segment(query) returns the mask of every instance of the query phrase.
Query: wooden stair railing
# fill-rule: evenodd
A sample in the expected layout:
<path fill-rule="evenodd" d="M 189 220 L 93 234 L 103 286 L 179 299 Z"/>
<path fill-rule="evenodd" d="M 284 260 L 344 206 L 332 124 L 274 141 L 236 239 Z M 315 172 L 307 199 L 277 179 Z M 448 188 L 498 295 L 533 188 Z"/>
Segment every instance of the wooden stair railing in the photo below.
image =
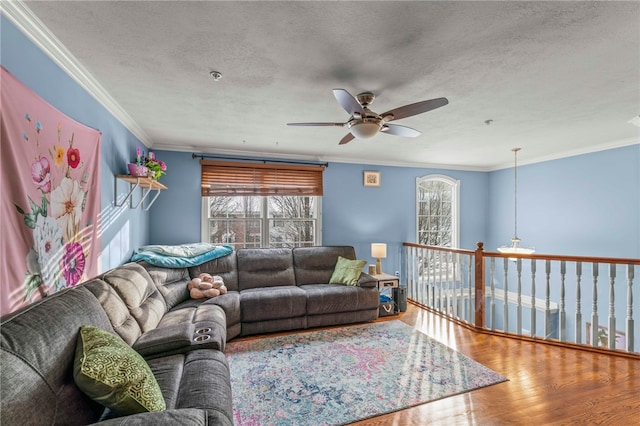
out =
<path fill-rule="evenodd" d="M 480 331 L 586 349 L 594 351 L 621 354 L 640 358 L 640 346 L 637 341 L 638 332 L 635 327 L 633 299 L 634 278 L 640 271 L 640 259 L 532 254 L 508 254 L 484 251 L 483 243 L 479 242 L 475 250 L 468 250 L 403 243 L 403 285 L 407 286 L 408 298 L 415 303 L 442 314 L 468 327 Z M 591 287 L 583 287 L 583 265 L 591 265 Z M 572 277 L 575 284 L 575 291 L 572 295 L 567 288 L 567 279 Z M 502 281 L 495 276 L 502 260 Z M 590 311 L 589 321 L 583 321 L 583 309 Z M 511 329 L 510 319 L 514 314 L 516 318 L 515 330 Z M 529 285 L 523 285 L 523 276 L 531 281 Z M 567 266 L 572 264 L 576 267 L 568 274 Z M 529 318 L 523 318 L 524 310 L 529 310 Z M 607 281 L 599 273 L 606 270 Z M 617 324 L 623 324 L 624 331 L 618 329 Z M 538 273 L 538 263 L 544 265 Z M 497 304 L 502 304 L 502 310 L 497 310 Z M 527 319 L 529 330 L 524 329 Z M 600 299 L 607 301 L 599 306 Z M 603 323 L 600 317 L 607 317 Z M 543 293 L 544 299 L 537 298 Z"/>

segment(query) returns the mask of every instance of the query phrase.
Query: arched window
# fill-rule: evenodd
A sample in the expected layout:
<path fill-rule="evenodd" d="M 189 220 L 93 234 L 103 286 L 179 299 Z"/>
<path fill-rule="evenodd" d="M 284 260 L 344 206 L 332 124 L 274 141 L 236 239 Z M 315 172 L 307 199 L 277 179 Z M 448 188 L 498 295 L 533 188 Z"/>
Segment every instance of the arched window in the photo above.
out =
<path fill-rule="evenodd" d="M 459 181 L 443 175 L 427 175 L 416 179 L 417 238 L 417 244 L 450 247 L 459 247 Z"/>

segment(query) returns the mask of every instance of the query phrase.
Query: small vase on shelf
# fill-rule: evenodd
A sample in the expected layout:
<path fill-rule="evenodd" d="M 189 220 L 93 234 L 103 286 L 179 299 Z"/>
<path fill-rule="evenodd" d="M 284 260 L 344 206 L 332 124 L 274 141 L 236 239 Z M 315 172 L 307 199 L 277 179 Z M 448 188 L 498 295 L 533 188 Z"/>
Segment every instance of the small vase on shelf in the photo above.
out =
<path fill-rule="evenodd" d="M 142 177 L 147 177 L 148 175 L 148 168 L 145 166 L 134 163 L 129 163 L 128 166 L 129 173 L 131 176 Z"/>

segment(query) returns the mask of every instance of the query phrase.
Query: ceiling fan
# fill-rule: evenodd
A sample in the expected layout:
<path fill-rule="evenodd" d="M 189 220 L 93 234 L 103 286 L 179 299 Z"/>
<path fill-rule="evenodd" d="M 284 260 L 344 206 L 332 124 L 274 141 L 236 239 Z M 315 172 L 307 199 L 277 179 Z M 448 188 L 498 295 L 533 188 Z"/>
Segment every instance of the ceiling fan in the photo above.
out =
<path fill-rule="evenodd" d="M 395 124 L 389 124 L 390 121 L 396 120 L 420 114 L 447 105 L 449 101 L 445 98 L 438 98 L 402 106 L 388 111 L 382 114 L 377 114 L 368 108 L 375 98 L 374 94 L 370 92 L 362 92 L 355 97 L 344 89 L 333 89 L 333 93 L 337 101 L 350 116 L 349 120 L 344 123 L 329 123 L 323 122 L 301 123 L 286 123 L 291 126 L 329 126 L 348 127 L 350 131 L 338 144 L 345 144 L 356 138 L 370 138 L 380 132 L 393 135 L 408 137 L 415 137 L 422 135 L 420 131 L 409 127 Z"/>

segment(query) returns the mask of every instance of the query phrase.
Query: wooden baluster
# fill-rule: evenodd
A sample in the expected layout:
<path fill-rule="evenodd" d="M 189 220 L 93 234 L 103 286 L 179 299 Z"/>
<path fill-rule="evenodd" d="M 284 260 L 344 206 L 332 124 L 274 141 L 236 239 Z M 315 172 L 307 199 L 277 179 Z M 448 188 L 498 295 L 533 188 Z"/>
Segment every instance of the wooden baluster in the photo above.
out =
<path fill-rule="evenodd" d="M 428 284 L 429 262 L 429 250 L 425 249 L 423 251 L 423 267 L 421 277 L 422 275 L 422 281 L 421 290 L 422 294 L 421 297 L 423 301 L 422 303 L 429 307 L 428 292 L 428 288 L 429 282 Z"/>
<path fill-rule="evenodd" d="M 597 308 L 598 300 L 597 282 L 598 280 L 598 263 L 594 262 L 592 267 L 593 279 L 592 290 L 593 294 L 592 301 L 591 331 L 592 346 L 597 347 L 598 345 L 598 334 L 599 328 Z"/>
<path fill-rule="evenodd" d="M 472 318 L 473 309 L 472 305 L 473 293 L 472 295 L 473 287 L 473 279 L 472 281 L 473 273 L 473 269 L 472 271 L 473 265 L 472 258 L 469 258 L 467 269 L 467 296 L 465 300 L 465 310 L 464 321 L 471 322 Z"/>
<path fill-rule="evenodd" d="M 450 297 L 451 277 L 450 269 L 451 269 L 451 252 L 445 252 L 446 260 L 445 280 L 444 293 L 445 309 L 448 315 L 451 315 L 451 307 L 450 303 L 451 303 Z"/>
<path fill-rule="evenodd" d="M 428 307 L 428 302 L 425 295 L 426 293 L 426 274 L 428 270 L 428 266 L 427 251 L 426 249 L 421 249 L 421 267 L 420 276 L 421 284 L 419 288 L 420 292 L 421 303 Z"/>
<path fill-rule="evenodd" d="M 436 303 L 435 292 L 436 278 L 435 267 L 437 255 L 436 251 L 432 250 L 430 251 L 431 255 L 430 262 L 432 266 L 429 276 L 430 284 L 429 290 L 429 294 L 430 306 L 437 310 Z"/>
<path fill-rule="evenodd" d="M 616 339 L 616 330 L 615 307 L 615 288 L 616 268 L 617 264 L 610 264 L 610 271 L 609 276 L 610 280 L 609 293 L 609 310 L 608 323 L 609 327 L 608 336 L 608 345 L 609 349 L 615 349 Z"/>
<path fill-rule="evenodd" d="M 490 308 L 489 313 L 490 317 L 489 321 L 491 330 L 495 330 L 495 258 L 491 258 L 490 261 Z"/>
<path fill-rule="evenodd" d="M 449 313 L 449 315 L 453 315 L 453 293 L 456 288 L 455 273 L 456 264 L 454 259 L 455 253 L 449 253 L 449 266 L 447 270 L 447 310 Z"/>
<path fill-rule="evenodd" d="M 522 303 L 521 299 L 522 287 L 521 282 L 522 262 L 521 258 L 517 258 L 516 262 L 517 278 L 517 295 L 516 304 L 517 302 L 516 332 L 518 335 L 522 335 Z"/>
<path fill-rule="evenodd" d="M 411 280 L 407 282 L 412 286 L 409 292 L 411 299 L 418 301 L 417 292 L 417 287 L 418 285 L 416 281 L 417 271 L 418 267 L 419 267 L 418 263 L 417 250 L 415 247 L 409 247 L 410 257 L 411 259 L 408 264 L 408 271 L 410 271 L 410 276 L 407 278 Z"/>
<path fill-rule="evenodd" d="M 438 265 L 439 265 L 437 289 L 438 295 L 437 293 L 438 307 L 439 311 L 446 314 L 446 306 L 443 306 L 443 288 L 444 284 L 443 275 L 443 269 L 446 262 L 443 263 L 444 253 L 438 250 Z"/>
<path fill-rule="evenodd" d="M 508 258 L 503 258 L 504 281 L 503 296 L 504 300 L 503 303 L 503 331 L 507 332 L 509 331 L 508 322 L 509 315 L 508 314 L 509 303 L 508 294 L 508 266 L 509 262 Z"/>
<path fill-rule="evenodd" d="M 458 296 L 457 272 L 460 265 L 460 255 L 457 253 L 453 253 L 453 259 L 454 267 L 452 276 L 453 282 L 453 290 L 452 297 L 453 313 L 454 317 L 458 318 L 458 299 L 457 294 Z"/>
<path fill-rule="evenodd" d="M 575 338 L 575 343 L 582 344 L 582 324 L 581 301 L 581 284 L 582 266 L 582 262 L 576 262 L 576 305 Z"/>
<path fill-rule="evenodd" d="M 561 261 L 560 265 L 561 279 L 560 298 L 559 323 L 559 337 L 560 341 L 566 341 L 566 323 L 565 300 L 565 285 L 566 265 L 566 261 Z"/>
<path fill-rule="evenodd" d="M 414 279 L 416 284 L 415 289 L 415 296 L 417 301 L 421 304 L 424 304 L 421 296 L 422 276 L 422 248 L 416 248 L 416 266 L 415 275 Z"/>
<path fill-rule="evenodd" d="M 412 266 L 410 254 L 412 248 L 410 247 L 402 246 L 402 253 L 404 257 L 406 266 L 404 275 L 405 277 L 407 297 L 409 299 L 414 299 L 412 296 L 411 272 L 411 264 Z"/>
<path fill-rule="evenodd" d="M 627 340 L 626 345 L 626 349 L 629 353 L 634 351 L 634 330 L 633 307 L 633 297 L 632 288 L 634 276 L 634 265 L 630 263 L 627 267 L 627 305 L 626 328 L 626 336 Z"/>
<path fill-rule="evenodd" d="M 441 283 L 440 287 L 441 299 L 441 304 L 443 313 L 447 314 L 449 313 L 447 292 L 448 286 L 448 276 L 449 258 L 449 254 L 446 252 L 441 252 L 441 259 L 444 258 L 444 262 L 440 264 L 444 266 L 444 273 L 442 266 L 440 271 Z"/>
<path fill-rule="evenodd" d="M 474 281 L 475 293 L 475 304 L 474 308 L 475 316 L 475 326 L 478 328 L 485 328 L 485 262 L 483 254 L 483 243 L 478 241 L 475 253 L 475 277 Z"/>
<path fill-rule="evenodd" d="M 546 260 L 545 263 L 545 325 L 545 331 L 544 338 L 548 339 L 551 333 L 550 314 L 550 282 L 551 264 L 551 260 Z"/>
<path fill-rule="evenodd" d="M 535 280 L 536 270 L 536 263 L 535 259 L 531 259 L 531 309 L 530 332 L 530 336 L 535 338 L 536 334 L 536 290 Z"/>

